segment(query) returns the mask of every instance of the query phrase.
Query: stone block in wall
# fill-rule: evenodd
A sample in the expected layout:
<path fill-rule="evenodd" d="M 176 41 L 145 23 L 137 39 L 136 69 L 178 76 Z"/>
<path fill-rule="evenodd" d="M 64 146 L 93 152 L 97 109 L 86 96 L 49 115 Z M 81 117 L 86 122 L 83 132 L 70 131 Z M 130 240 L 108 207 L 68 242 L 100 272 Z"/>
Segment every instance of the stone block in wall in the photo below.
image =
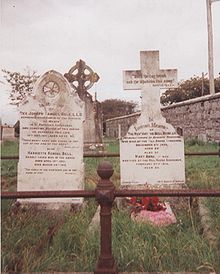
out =
<path fill-rule="evenodd" d="M 211 107 L 212 109 L 216 109 L 216 110 L 220 108 L 220 102 L 216 101 L 215 101 L 211 103 Z"/>
<path fill-rule="evenodd" d="M 204 104 L 204 108 L 207 109 L 211 109 L 211 103 L 209 101 L 205 101 Z"/>
<path fill-rule="evenodd" d="M 214 110 L 213 113 L 213 117 L 216 118 L 220 119 L 220 110 Z M 220 109 L 220 106 L 219 107 Z"/>

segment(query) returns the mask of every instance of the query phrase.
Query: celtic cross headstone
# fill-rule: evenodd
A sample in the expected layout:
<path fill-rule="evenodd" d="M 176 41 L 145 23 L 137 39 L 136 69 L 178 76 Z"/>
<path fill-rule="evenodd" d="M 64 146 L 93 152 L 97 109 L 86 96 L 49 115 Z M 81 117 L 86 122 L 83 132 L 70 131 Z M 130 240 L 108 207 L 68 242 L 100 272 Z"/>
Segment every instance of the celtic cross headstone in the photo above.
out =
<path fill-rule="evenodd" d="M 19 153 L 18 176 L 18 191 L 41 191 L 54 190 L 58 191 L 83 189 L 84 175 L 83 152 L 83 132 L 84 110 L 84 104 L 75 92 L 73 93 L 69 83 L 61 74 L 55 71 L 49 71 L 39 78 L 34 87 L 34 96 L 29 96 L 20 106 L 20 142 Z M 55 198 L 45 199 L 46 198 L 21 200 L 22 203 L 32 203 L 43 204 L 48 208 L 58 208 L 64 204 L 81 203 L 83 199 L 63 198 Z"/>
<path fill-rule="evenodd" d="M 80 97 L 81 98 L 86 95 L 86 91 L 92 87 L 94 83 L 98 81 L 100 79 L 99 78 L 98 74 L 93 71 L 84 61 L 80 59 L 80 60 L 76 62 L 76 63 L 69 71 L 69 72 L 64 74 L 64 76 L 72 85 L 75 91 L 76 90 Z"/>
<path fill-rule="evenodd" d="M 141 70 L 124 71 L 124 77 L 123 81 L 124 85 L 124 89 L 141 89 L 142 104 L 141 115 L 138 119 L 136 124 L 132 125 L 129 129 L 127 134 L 120 141 L 120 155 L 121 177 L 121 186 L 127 186 L 162 187 L 172 187 L 177 188 L 182 186 L 185 182 L 184 159 L 184 147 L 183 138 L 179 136 L 173 126 L 167 123 L 160 110 L 160 88 L 172 88 L 177 86 L 177 69 L 169 69 L 167 70 L 159 68 L 159 51 L 143 51 L 140 53 L 141 65 Z"/>
<path fill-rule="evenodd" d="M 91 67 L 86 64 L 83 60 L 79 60 L 68 72 L 63 75 L 70 83 L 72 88 L 79 96 L 85 103 L 85 111 L 84 134 L 84 149 L 85 151 L 91 148 L 94 148 L 94 143 L 97 143 L 96 148 L 102 143 L 102 123 L 101 104 L 97 101 L 96 92 L 94 101 L 92 95 L 88 91 L 99 79 L 98 74 L 93 71 Z M 102 144 L 100 147 L 102 148 Z"/>

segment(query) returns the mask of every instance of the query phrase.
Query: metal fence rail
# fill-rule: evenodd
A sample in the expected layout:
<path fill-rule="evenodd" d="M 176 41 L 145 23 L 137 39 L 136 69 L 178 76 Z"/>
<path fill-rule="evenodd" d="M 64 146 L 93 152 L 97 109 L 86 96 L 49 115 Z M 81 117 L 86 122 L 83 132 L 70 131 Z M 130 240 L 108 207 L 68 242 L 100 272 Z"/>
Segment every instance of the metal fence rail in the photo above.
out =
<path fill-rule="evenodd" d="M 84 153 L 83 157 L 88 158 L 99 158 L 104 157 L 108 158 L 115 157 L 120 157 L 120 154 L 118 153 L 109 153 L 102 152 L 98 153 Z M 220 157 L 220 148 L 218 152 L 185 152 L 185 156 L 216 156 Z M 1 156 L 1 160 L 19 160 L 19 156 L 15 155 L 17 156 Z"/>
<path fill-rule="evenodd" d="M 119 197 L 146 197 L 150 196 L 167 197 L 220 197 L 220 189 L 190 189 L 166 190 L 168 189 L 157 190 L 153 189 L 149 190 L 138 189 L 134 190 L 123 189 L 121 190 L 114 190 L 114 198 Z M 7 192 L 1 192 L 1 199 L 16 199 L 37 198 L 80 198 L 78 197 L 91 198 L 96 197 L 96 191 L 90 190 L 92 191 L 80 190 L 73 191 L 29 191 Z"/>
<path fill-rule="evenodd" d="M 113 202 L 116 197 L 148 196 L 173 197 L 220 197 L 220 189 L 188 189 L 168 190 L 164 189 L 162 190 L 158 189 L 140 190 L 116 190 L 114 184 L 110 180 L 111 175 L 112 177 L 114 171 L 111 164 L 108 162 L 103 162 L 98 166 L 97 171 L 100 179 L 95 190 L 89 191 L 84 190 L 66 191 L 41 191 L 9 192 L 1 192 L 1 199 L 32 198 L 38 198 L 75 197 L 81 197 L 90 198 L 95 197 L 100 206 L 100 223 L 101 231 L 100 235 L 101 239 L 100 244 L 101 247 L 100 254 L 96 268 L 94 272 L 96 274 L 114 274 L 118 273 L 117 266 L 112 251 L 112 223 L 111 214 Z"/>

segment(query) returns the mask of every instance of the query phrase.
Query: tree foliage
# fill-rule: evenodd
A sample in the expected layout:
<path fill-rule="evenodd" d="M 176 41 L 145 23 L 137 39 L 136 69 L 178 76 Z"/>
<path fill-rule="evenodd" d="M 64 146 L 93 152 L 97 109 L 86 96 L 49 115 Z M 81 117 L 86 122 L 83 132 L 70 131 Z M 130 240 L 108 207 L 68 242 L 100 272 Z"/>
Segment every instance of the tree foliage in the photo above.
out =
<path fill-rule="evenodd" d="M 27 95 L 32 93 L 33 87 L 33 86 L 35 82 L 39 76 L 37 75 L 36 71 L 31 71 L 28 67 L 23 74 L 19 72 L 13 72 L 3 69 L 4 77 L 11 87 L 10 96 L 10 103 L 13 105 L 19 105 L 19 104 Z"/>
<path fill-rule="evenodd" d="M 103 120 L 104 120 L 116 117 L 130 114 L 135 112 L 135 108 L 137 107 L 137 103 L 136 103 L 132 101 L 128 101 L 117 99 L 108 99 L 102 102 L 101 101 L 101 105 L 103 114 Z"/>
<path fill-rule="evenodd" d="M 178 87 L 179 88 L 166 90 L 166 91 L 161 97 L 161 103 L 164 105 L 169 105 L 173 103 L 179 102 L 198 97 L 209 94 L 209 79 L 196 76 L 195 77 L 191 77 L 190 79 L 180 82 Z M 215 93 L 220 92 L 220 77 L 215 78 Z"/>

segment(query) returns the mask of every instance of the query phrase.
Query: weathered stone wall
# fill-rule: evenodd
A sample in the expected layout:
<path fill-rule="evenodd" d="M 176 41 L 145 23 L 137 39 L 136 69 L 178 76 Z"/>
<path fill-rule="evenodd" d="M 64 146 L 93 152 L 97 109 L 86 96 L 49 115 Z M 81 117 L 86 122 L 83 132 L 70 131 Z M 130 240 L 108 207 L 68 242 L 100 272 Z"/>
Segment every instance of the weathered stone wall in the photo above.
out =
<path fill-rule="evenodd" d="M 166 107 L 161 108 L 163 116 L 166 118 L 167 122 L 173 125 L 177 130 L 183 134 L 184 138 L 194 138 L 198 137 L 200 140 L 207 141 L 220 141 L 220 93 L 213 95 L 209 95 L 174 104 Z M 110 119 L 106 121 L 106 135 L 110 137 L 118 137 L 119 133 L 119 124 L 121 128 L 121 136 L 123 136 L 127 133 L 128 129 L 132 124 L 136 122 L 137 118 L 140 114 L 139 112 L 129 115 Z"/>
<path fill-rule="evenodd" d="M 106 136 L 116 138 L 120 137 L 119 136 L 119 126 L 121 129 L 121 136 L 124 136 L 127 132 L 130 126 L 135 123 L 137 119 L 140 114 L 139 112 L 136 113 L 124 116 L 114 118 L 106 120 Z"/>

